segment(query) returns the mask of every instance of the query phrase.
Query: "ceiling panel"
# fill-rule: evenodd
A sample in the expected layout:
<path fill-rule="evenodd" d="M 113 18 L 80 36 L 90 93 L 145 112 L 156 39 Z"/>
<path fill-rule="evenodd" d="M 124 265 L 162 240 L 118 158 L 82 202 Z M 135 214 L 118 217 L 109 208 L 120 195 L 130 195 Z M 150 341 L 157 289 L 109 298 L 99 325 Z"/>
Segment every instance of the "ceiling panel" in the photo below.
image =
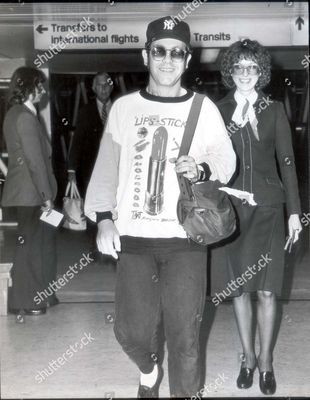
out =
<path fill-rule="evenodd" d="M 82 17 L 84 15 L 108 16 L 112 19 L 121 17 L 128 21 L 137 21 L 147 17 L 149 19 L 155 18 L 159 15 L 176 14 L 185 3 L 169 3 L 165 2 L 149 3 L 116 3 L 111 6 L 108 2 L 100 3 L 42 3 L 24 4 L 18 4 L 4 3 L 0 4 L 0 58 L 25 58 L 30 65 L 41 52 L 34 49 L 33 23 L 46 18 L 53 20 L 70 20 Z M 140 71 L 144 69 L 139 50 L 125 51 L 97 50 L 95 51 L 77 51 L 63 52 L 53 57 L 47 64 L 52 72 L 71 73 L 90 73 L 100 70 L 120 72 L 129 71 Z M 266 7 L 268 8 L 269 16 L 273 18 L 290 15 L 299 15 L 306 10 L 306 2 L 290 2 L 294 6 L 288 7 L 287 2 L 275 3 L 271 2 L 251 3 L 244 3 L 236 9 L 236 2 L 224 3 L 210 3 L 207 8 L 201 8 L 198 15 L 201 19 L 206 15 L 215 17 L 224 14 L 232 18 L 237 15 L 247 16 L 266 12 Z M 301 60 L 309 51 L 307 46 L 300 47 L 296 46 L 288 48 L 272 48 L 271 52 L 275 63 L 278 67 L 289 69 L 302 69 Z M 218 69 L 218 63 L 200 65 L 199 49 L 197 49 L 192 64 L 193 69 Z"/>

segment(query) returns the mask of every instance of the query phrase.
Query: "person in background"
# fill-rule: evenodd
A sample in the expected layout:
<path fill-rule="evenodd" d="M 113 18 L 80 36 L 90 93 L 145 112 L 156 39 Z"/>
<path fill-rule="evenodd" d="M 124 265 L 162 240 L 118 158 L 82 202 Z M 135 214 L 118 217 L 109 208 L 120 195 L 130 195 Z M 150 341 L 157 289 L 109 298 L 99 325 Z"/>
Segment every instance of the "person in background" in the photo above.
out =
<path fill-rule="evenodd" d="M 302 228 L 299 217 L 301 211 L 290 127 L 282 103 L 272 100 L 260 90 L 270 82 L 271 68 L 271 59 L 267 50 L 256 41 L 248 39 L 233 44 L 222 54 L 221 71 L 223 82 L 231 90 L 226 97 L 219 101 L 217 105 L 228 128 L 237 156 L 237 170 L 230 183 L 230 187 L 254 194 L 255 205 L 250 205 L 247 201 L 232 197 L 239 220 L 239 234 L 224 247 L 227 272 L 227 280 L 222 283 L 235 282 L 240 277 L 246 277 L 245 282 L 232 290 L 234 310 L 244 355 L 236 385 L 243 390 L 252 386 L 254 371 L 257 365 L 260 373 L 259 381 L 261 393 L 272 396 L 276 390 L 276 381 L 273 367 L 272 344 L 276 315 L 276 296 L 281 294 L 284 268 L 285 227 L 284 222 L 283 203 L 286 202 L 288 232 L 292 243 L 297 241 Z M 253 316 L 251 297 L 253 293 L 257 293 L 257 320 L 260 343 L 259 355 L 256 357 L 254 346 L 255 342 L 252 329 Z M 217 249 L 212 257 L 214 271 L 218 265 L 216 254 Z M 249 267 L 256 265 L 250 275 Z M 278 162 L 281 179 L 276 168 Z"/>
<path fill-rule="evenodd" d="M 45 78 L 44 74 L 38 69 L 27 67 L 20 67 L 13 74 L 9 88 L 8 109 L 4 119 L 3 130 L 8 153 L 8 171 L 3 190 L 2 207 L 13 207 L 16 213 L 18 225 L 16 237 L 16 244 L 12 272 L 12 287 L 9 293 L 9 311 L 18 314 L 25 313 L 31 315 L 40 315 L 46 313 L 46 305 L 58 305 L 58 300 L 54 294 L 38 304 L 34 299 L 39 291 L 43 291 L 56 277 L 56 243 L 55 228 L 40 220 L 41 212 L 52 210 L 57 190 L 57 186 L 51 163 L 51 148 L 49 139 L 43 126 L 40 122 L 35 105 L 39 103 L 45 92 L 43 85 Z"/>
<path fill-rule="evenodd" d="M 226 184 L 235 170 L 235 154 L 218 110 L 211 100 L 205 96 L 189 155 L 177 158 L 194 93 L 181 86 L 181 78 L 191 58 L 190 31 L 188 24 L 183 21 L 176 23 L 168 16 L 153 21 L 148 25 L 146 46 L 142 53 L 144 64 L 149 69 L 149 80 L 146 88 L 120 98 L 113 104 L 86 195 L 85 214 L 98 224 L 97 245 L 100 252 L 118 259 L 115 308 L 116 315 L 114 330 L 117 339 L 126 353 L 135 363 L 140 370 L 139 398 L 153 398 L 159 396 L 159 387 L 163 374 L 159 354 L 158 329 L 163 318 L 168 351 L 169 384 L 171 396 L 178 397 L 195 396 L 200 389 L 199 331 L 205 303 L 206 287 L 206 251 L 204 247 L 188 240 L 185 232 L 178 221 L 176 211 L 179 189 L 176 171 L 194 182 L 199 180 L 218 179 Z"/>
<path fill-rule="evenodd" d="M 80 110 L 76 125 L 76 130 L 73 137 L 68 162 L 68 179 L 76 182 L 81 195 L 84 198 L 97 155 L 101 139 L 106 123 L 108 114 L 112 104 L 110 97 L 113 90 L 113 82 L 108 73 L 100 72 L 93 78 L 92 89 L 96 96 L 96 100 L 86 105 Z"/>

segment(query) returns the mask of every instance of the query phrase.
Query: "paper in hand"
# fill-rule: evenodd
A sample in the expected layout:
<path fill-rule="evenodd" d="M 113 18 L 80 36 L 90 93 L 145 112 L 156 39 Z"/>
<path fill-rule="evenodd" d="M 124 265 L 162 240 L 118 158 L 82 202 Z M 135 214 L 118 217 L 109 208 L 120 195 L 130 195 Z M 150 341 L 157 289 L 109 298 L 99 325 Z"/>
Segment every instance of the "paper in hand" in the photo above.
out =
<path fill-rule="evenodd" d="M 64 216 L 63 214 L 55 210 L 52 210 L 48 211 L 43 211 L 42 216 L 41 214 L 40 220 L 41 220 L 52 225 L 56 227 L 58 227 Z"/>
<path fill-rule="evenodd" d="M 218 189 L 224 191 L 226 191 L 225 192 L 238 198 L 241 200 L 246 200 L 249 204 L 253 206 L 257 205 L 257 204 L 254 199 L 254 194 L 246 191 L 243 191 L 226 187 L 222 187 Z"/>

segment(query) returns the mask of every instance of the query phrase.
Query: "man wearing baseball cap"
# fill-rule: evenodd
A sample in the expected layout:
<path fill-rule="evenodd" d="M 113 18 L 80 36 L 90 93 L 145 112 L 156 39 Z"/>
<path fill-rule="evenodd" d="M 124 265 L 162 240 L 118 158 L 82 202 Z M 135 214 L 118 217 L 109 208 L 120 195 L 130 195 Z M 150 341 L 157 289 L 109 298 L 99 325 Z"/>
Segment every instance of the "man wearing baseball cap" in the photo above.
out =
<path fill-rule="evenodd" d="M 206 248 L 187 239 L 186 233 L 178 222 L 176 211 L 179 190 L 176 171 L 194 182 L 211 179 L 227 183 L 235 170 L 235 154 L 218 110 L 209 99 L 205 97 L 192 144 L 188 155 L 177 158 L 194 93 L 181 87 L 181 78 L 191 58 L 190 27 L 183 21 L 176 23 L 169 15 L 149 23 L 146 34 L 147 41 L 142 53 L 144 64 L 149 69 L 149 80 L 146 88 L 122 97 L 113 104 L 86 196 L 85 212 L 87 216 L 98 223 L 97 244 L 99 251 L 118 259 L 116 291 L 115 296 L 115 321 L 114 332 L 123 349 L 139 368 L 140 376 L 138 398 L 153 398 L 159 396 L 159 387 L 163 374 L 158 339 L 159 327 L 163 326 L 167 343 L 170 396 L 179 397 L 195 396 L 200 389 L 199 332 L 205 303 L 206 281 Z"/>

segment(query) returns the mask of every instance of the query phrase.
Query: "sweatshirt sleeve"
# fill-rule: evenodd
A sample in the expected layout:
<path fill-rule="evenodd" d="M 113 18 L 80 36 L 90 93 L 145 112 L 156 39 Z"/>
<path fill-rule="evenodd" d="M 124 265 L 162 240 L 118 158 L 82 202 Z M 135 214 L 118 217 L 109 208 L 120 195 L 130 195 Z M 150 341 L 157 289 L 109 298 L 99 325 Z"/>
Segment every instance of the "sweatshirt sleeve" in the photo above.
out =
<path fill-rule="evenodd" d="M 93 221 L 96 222 L 96 213 L 111 212 L 113 219 L 117 219 L 116 202 L 118 183 L 119 163 L 121 148 L 119 137 L 119 126 L 120 120 L 117 116 L 117 106 L 112 106 L 109 116 L 105 132 L 101 140 L 99 151 L 88 187 L 86 194 L 84 212 L 85 210 L 85 215 Z"/>
<path fill-rule="evenodd" d="M 218 180 L 225 184 L 231 179 L 236 167 L 236 155 L 234 150 L 223 120 L 219 111 L 215 104 L 206 97 L 204 101 L 198 123 L 199 125 L 198 135 L 195 134 L 193 142 L 193 146 L 196 147 L 196 153 L 199 146 L 204 149 L 203 153 L 195 160 L 199 164 L 207 163 L 211 172 L 210 180 Z"/>

